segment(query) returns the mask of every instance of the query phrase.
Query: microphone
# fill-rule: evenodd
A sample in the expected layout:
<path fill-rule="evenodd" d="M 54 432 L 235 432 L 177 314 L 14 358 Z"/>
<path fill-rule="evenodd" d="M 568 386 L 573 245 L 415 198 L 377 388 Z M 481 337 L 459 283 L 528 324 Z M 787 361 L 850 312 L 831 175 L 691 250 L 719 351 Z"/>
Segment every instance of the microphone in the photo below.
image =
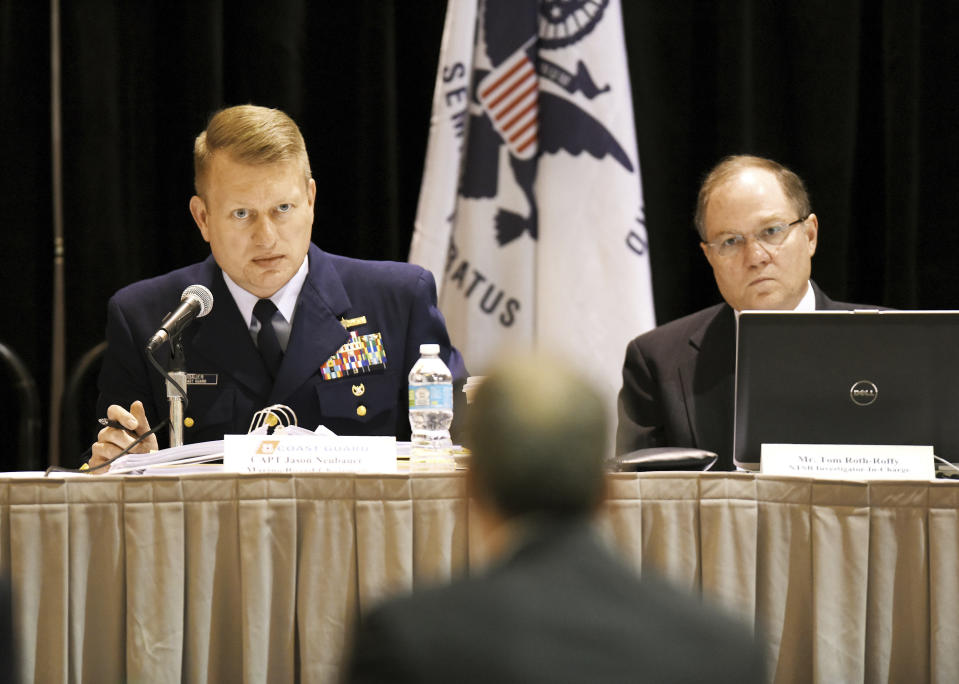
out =
<path fill-rule="evenodd" d="M 149 340 L 145 348 L 151 354 L 165 342 L 177 336 L 196 318 L 205 316 L 211 312 L 213 304 L 213 296 L 208 288 L 198 283 L 187 287 L 182 293 L 180 306 L 161 321 L 161 327 Z"/>

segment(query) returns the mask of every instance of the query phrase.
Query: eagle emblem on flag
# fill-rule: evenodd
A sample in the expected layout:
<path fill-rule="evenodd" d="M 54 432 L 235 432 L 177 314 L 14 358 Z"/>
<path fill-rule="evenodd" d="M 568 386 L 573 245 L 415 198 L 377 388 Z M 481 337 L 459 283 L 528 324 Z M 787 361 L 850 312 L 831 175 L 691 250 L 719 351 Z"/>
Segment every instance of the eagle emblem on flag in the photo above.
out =
<path fill-rule="evenodd" d="M 485 0 L 481 14 L 486 53 L 493 66 L 492 70 L 474 69 L 475 107 L 470 119 L 467 158 L 460 188 L 460 196 L 472 199 L 496 198 L 500 193 L 499 149 L 505 145 L 509 152 L 509 167 L 528 207 L 526 215 L 504 208 L 498 210 L 495 220 L 496 241 L 502 247 L 527 232 L 533 240 L 538 237 L 538 212 L 534 190 L 538 156 L 564 151 L 574 156 L 587 153 L 598 159 L 611 157 L 631 173 L 634 167 L 625 151 L 604 125 L 580 107 L 572 96 L 578 92 L 590 100 L 611 91 L 609 86 L 597 87 L 586 64 L 579 60 L 575 74 L 549 60 L 540 50 L 561 49 L 572 45 L 590 33 L 602 17 L 609 0 L 548 0 L 532 5 L 535 16 L 518 16 L 514 0 Z M 539 86 L 542 78 L 558 85 L 558 89 L 546 90 Z"/>

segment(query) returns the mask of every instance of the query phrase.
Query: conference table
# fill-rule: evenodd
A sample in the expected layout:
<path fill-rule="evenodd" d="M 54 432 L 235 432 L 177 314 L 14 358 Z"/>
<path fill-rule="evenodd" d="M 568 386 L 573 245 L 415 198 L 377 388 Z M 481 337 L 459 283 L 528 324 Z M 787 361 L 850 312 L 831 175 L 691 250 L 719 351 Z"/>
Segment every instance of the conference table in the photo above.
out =
<path fill-rule="evenodd" d="M 164 477 L 115 476 L 55 478 L 10 473 L 0 478 L 0 572 L 12 579 L 12 616 L 19 647 L 15 668 L 24 682 L 333 682 L 338 678 L 352 627 L 362 613 L 384 597 L 409 592 L 479 569 L 490 559 L 474 533 L 463 472 L 359 474 L 239 474 L 218 472 Z M 642 573 L 657 572 L 736 615 L 757 630 L 767 649 L 772 682 L 959 682 L 959 482 L 873 482 L 825 481 L 735 473 L 687 473 L 609 474 L 609 498 L 596 522 L 602 534 Z"/>

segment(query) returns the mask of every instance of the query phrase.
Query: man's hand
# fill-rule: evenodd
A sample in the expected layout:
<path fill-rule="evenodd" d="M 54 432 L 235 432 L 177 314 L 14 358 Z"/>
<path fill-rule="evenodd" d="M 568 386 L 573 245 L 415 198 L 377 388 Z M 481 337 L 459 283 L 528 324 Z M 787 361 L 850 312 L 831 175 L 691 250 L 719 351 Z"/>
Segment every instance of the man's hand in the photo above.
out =
<path fill-rule="evenodd" d="M 118 405 L 110 405 L 107 411 L 107 418 L 120 424 L 125 428 L 105 427 L 98 434 L 97 442 L 92 445 L 92 455 L 88 463 L 89 467 L 95 467 L 115 457 L 142 435 L 150 430 L 150 426 L 145 414 L 142 402 L 138 400 L 132 404 L 129 411 Z M 145 453 L 158 448 L 156 435 L 151 435 L 131 450 L 131 453 Z"/>

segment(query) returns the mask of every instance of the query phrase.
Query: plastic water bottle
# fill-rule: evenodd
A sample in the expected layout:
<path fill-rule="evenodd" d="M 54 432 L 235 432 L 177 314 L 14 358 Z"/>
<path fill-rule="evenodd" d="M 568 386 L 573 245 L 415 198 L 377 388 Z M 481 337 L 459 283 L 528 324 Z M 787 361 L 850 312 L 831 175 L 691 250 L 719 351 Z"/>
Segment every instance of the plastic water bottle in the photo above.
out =
<path fill-rule="evenodd" d="M 451 466 L 453 460 L 451 451 L 452 445 L 449 429 L 453 416 L 452 376 L 449 369 L 439 356 L 439 344 L 420 344 L 420 357 L 409 373 L 409 418 L 412 431 L 411 442 L 411 465 L 443 468 Z"/>

